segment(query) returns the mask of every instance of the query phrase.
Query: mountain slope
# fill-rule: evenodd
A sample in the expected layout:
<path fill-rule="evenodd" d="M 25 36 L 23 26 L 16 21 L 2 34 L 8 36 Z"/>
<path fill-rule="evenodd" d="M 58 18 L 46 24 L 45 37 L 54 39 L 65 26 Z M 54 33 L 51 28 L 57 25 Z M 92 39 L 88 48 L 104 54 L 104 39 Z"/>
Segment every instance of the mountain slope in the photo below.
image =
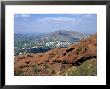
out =
<path fill-rule="evenodd" d="M 45 35 L 40 38 L 42 39 L 55 40 L 64 41 L 71 42 L 75 42 L 80 40 L 80 39 L 88 37 L 88 35 L 78 32 L 70 31 L 64 30 L 60 30 L 58 31 L 52 32 Z"/>
<path fill-rule="evenodd" d="M 62 71 L 66 70 L 71 67 L 75 66 L 79 66 L 83 63 L 88 60 L 97 59 L 97 36 L 96 34 L 84 40 L 82 40 L 76 44 L 71 46 L 67 48 L 56 48 L 44 53 L 30 54 L 20 56 L 16 56 L 15 59 L 14 67 L 15 73 L 15 75 L 30 75 L 28 76 L 37 75 L 61 75 L 62 73 Z"/>

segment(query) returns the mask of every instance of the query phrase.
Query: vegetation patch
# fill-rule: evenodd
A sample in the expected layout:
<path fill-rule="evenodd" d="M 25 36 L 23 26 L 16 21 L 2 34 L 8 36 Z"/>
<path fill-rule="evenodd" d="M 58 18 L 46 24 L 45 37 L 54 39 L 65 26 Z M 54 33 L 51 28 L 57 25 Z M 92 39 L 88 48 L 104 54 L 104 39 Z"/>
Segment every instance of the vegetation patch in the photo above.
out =
<path fill-rule="evenodd" d="M 38 65 L 33 65 L 33 70 L 37 76 L 38 74 L 39 76 L 40 69 Z"/>
<path fill-rule="evenodd" d="M 17 76 L 22 76 L 23 75 L 23 71 L 19 69 L 20 70 L 16 69 L 18 70 L 14 71 L 14 75 Z"/>
<path fill-rule="evenodd" d="M 64 74 L 66 76 L 95 76 L 97 73 L 97 68 L 96 59 L 90 59 L 92 60 L 88 60 L 84 62 L 84 63 L 79 66 L 74 66 L 65 71 Z"/>
<path fill-rule="evenodd" d="M 76 51 L 78 55 L 80 52 L 86 52 L 87 50 L 88 49 L 84 46 L 80 46 Z"/>

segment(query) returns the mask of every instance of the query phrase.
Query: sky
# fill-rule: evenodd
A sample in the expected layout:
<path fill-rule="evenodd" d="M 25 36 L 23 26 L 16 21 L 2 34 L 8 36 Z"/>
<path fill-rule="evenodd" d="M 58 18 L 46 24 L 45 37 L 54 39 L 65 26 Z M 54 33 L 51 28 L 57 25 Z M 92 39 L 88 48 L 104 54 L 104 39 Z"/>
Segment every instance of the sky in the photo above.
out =
<path fill-rule="evenodd" d="M 95 34 L 97 31 L 97 15 L 95 14 L 15 14 L 14 17 L 14 33 L 45 33 L 52 32 L 60 30 L 66 30 L 80 32 L 90 34 Z"/>

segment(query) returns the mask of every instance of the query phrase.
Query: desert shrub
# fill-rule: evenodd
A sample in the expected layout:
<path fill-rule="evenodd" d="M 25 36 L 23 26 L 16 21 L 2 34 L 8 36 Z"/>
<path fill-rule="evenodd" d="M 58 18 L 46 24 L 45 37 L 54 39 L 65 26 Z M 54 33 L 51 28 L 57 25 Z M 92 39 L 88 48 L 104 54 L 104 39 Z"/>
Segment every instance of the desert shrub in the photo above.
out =
<path fill-rule="evenodd" d="M 57 71 L 53 70 L 52 69 L 51 74 L 55 74 L 56 72 Z"/>
<path fill-rule="evenodd" d="M 80 47 L 76 50 L 77 54 L 78 54 L 82 51 L 82 47 Z"/>
<path fill-rule="evenodd" d="M 63 64 L 68 64 L 67 60 L 65 58 L 62 63 Z"/>
<path fill-rule="evenodd" d="M 14 73 L 15 76 L 22 76 L 23 75 L 23 71 L 19 69 L 20 70 L 15 70 Z"/>
<path fill-rule="evenodd" d="M 47 63 L 45 63 L 44 67 L 45 65 L 45 71 L 49 74 L 51 74 L 52 68 L 52 66 Z"/>
<path fill-rule="evenodd" d="M 79 47 L 76 51 L 78 55 L 80 52 L 86 52 L 87 50 L 87 48 L 83 46 L 81 47 Z"/>
<path fill-rule="evenodd" d="M 65 75 L 68 76 L 95 76 L 97 73 L 97 67 L 96 60 L 91 60 L 93 59 L 89 60 L 88 60 L 84 62 L 84 63 L 79 66 L 74 66 L 65 71 Z"/>
<path fill-rule="evenodd" d="M 32 68 L 33 66 L 33 70 L 36 74 L 37 76 L 39 73 L 40 69 L 38 65 L 33 65 Z"/>
<path fill-rule="evenodd" d="M 49 68 L 49 65 L 47 64 L 45 64 L 45 68 Z"/>

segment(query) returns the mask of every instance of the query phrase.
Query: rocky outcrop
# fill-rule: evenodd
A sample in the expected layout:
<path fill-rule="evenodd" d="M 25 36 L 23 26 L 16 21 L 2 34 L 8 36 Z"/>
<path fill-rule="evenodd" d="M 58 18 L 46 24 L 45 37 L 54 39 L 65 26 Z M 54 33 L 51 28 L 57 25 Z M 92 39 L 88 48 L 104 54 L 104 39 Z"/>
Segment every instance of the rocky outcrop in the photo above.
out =
<path fill-rule="evenodd" d="M 14 67 L 16 71 L 16 69 L 22 69 L 24 71 L 28 66 L 31 71 L 31 68 L 30 67 L 37 64 L 40 68 L 40 72 L 43 72 L 40 74 L 44 74 L 43 73 L 47 75 L 50 73 L 46 73 L 45 68 L 43 68 L 46 64 L 50 67 L 51 67 L 52 70 L 54 70 L 54 71 L 50 71 L 54 74 L 54 72 L 57 72 L 70 66 L 75 65 L 79 65 L 83 62 L 92 58 L 96 58 L 97 56 L 97 36 L 96 34 L 86 39 L 81 40 L 79 43 L 71 45 L 69 48 L 56 48 L 44 53 L 30 54 L 28 54 L 20 56 L 15 57 Z"/>

